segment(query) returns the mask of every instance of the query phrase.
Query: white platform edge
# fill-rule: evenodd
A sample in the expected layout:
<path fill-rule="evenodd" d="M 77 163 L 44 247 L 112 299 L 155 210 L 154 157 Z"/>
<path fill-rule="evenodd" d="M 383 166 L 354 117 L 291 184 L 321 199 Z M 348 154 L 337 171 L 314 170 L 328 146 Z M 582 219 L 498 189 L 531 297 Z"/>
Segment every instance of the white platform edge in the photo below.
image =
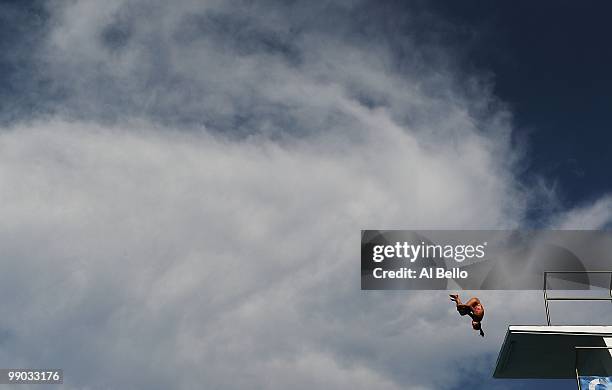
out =
<path fill-rule="evenodd" d="M 545 325 L 510 325 L 507 330 L 511 333 L 523 333 L 546 334 L 574 334 L 581 335 L 579 334 L 592 335 L 610 335 L 612 338 L 612 326 L 578 326 L 574 325 L 570 326 L 559 326 L 555 325 L 551 326 Z"/>

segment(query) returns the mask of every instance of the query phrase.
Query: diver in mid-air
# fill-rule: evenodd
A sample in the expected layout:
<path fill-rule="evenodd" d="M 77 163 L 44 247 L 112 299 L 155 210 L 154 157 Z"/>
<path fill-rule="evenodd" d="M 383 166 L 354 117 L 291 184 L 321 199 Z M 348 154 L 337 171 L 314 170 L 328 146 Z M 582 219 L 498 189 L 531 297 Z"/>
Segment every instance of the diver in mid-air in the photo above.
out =
<path fill-rule="evenodd" d="M 457 310 L 461 316 L 469 315 L 472 319 L 472 327 L 474 330 L 478 330 L 481 336 L 484 337 L 484 331 L 483 333 L 481 322 L 484 316 L 484 308 L 482 304 L 478 298 L 474 297 L 470 298 L 464 305 L 461 301 L 458 294 L 450 294 L 451 301 L 455 302 Z"/>

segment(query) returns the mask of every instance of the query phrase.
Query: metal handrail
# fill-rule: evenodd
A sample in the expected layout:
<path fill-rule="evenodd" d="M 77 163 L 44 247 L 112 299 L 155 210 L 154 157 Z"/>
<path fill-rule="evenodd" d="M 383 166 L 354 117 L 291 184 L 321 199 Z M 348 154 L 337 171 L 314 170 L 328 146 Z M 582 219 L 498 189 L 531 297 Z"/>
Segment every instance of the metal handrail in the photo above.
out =
<path fill-rule="evenodd" d="M 578 370 L 578 352 L 581 350 L 612 350 L 612 347 L 594 346 L 575 346 L 575 368 L 578 390 L 582 390 L 581 386 L 579 373 Z"/>
<path fill-rule="evenodd" d="M 544 283 L 543 290 L 546 314 L 547 318 L 547 323 L 549 327 L 551 325 L 550 316 L 549 306 L 548 302 L 551 301 L 608 301 L 612 302 L 612 271 L 544 271 Z M 611 278 L 610 281 L 610 298 L 597 298 L 575 297 L 555 297 L 549 298 L 547 294 L 547 278 L 548 274 L 610 274 Z"/>

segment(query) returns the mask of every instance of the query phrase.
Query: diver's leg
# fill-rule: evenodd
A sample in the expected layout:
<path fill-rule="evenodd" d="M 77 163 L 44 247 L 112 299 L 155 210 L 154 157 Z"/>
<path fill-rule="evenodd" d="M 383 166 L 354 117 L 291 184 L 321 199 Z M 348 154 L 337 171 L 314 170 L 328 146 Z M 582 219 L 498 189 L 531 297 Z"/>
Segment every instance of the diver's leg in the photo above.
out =
<path fill-rule="evenodd" d="M 456 308 L 460 315 L 463 316 L 468 314 L 471 313 L 471 307 L 467 305 L 462 303 L 461 299 L 459 298 L 458 294 L 450 294 L 451 300 L 456 303 Z"/>
<path fill-rule="evenodd" d="M 456 308 L 460 315 L 463 316 L 470 314 L 471 314 L 472 310 L 472 308 L 471 307 L 464 304 L 457 304 Z"/>

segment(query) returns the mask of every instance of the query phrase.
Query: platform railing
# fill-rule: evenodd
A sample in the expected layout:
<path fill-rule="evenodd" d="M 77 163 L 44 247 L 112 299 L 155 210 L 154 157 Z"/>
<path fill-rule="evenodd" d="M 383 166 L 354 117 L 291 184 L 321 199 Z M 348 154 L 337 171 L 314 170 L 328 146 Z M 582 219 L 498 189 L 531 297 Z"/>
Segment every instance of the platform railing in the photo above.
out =
<path fill-rule="evenodd" d="M 551 325 L 549 305 L 549 301 L 608 301 L 612 302 L 612 271 L 544 271 L 544 283 L 543 290 L 547 321 L 548 326 Z M 592 297 L 594 298 L 586 297 L 548 297 L 547 290 L 547 280 L 549 274 L 610 274 L 610 297 Z"/>

